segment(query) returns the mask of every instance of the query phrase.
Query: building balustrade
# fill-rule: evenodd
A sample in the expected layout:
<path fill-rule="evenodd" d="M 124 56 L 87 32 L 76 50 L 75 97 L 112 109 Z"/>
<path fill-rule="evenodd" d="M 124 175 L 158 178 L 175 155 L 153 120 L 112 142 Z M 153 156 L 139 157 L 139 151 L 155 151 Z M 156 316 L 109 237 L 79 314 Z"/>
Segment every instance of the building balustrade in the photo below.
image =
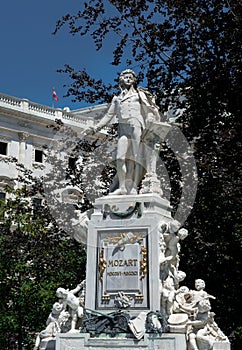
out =
<path fill-rule="evenodd" d="M 74 123 L 80 127 L 85 126 L 85 127 L 94 125 L 95 122 L 93 118 L 86 116 L 83 111 L 91 112 L 89 108 L 83 109 L 81 115 L 79 115 L 75 112 L 74 114 L 72 111 L 63 110 L 59 108 L 54 108 L 32 102 L 26 99 L 22 99 L 0 93 L 0 108 L 6 108 L 14 110 L 17 112 L 21 112 L 51 120 L 60 119 L 67 122 L 67 124 Z"/>

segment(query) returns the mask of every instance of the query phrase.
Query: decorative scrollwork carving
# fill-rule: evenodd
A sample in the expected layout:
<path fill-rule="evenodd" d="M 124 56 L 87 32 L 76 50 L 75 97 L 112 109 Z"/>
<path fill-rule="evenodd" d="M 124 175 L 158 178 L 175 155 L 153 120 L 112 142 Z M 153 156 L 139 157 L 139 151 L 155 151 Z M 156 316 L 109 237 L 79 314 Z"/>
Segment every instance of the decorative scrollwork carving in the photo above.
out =
<path fill-rule="evenodd" d="M 142 256 L 140 264 L 140 279 L 146 278 L 145 277 L 147 273 L 147 248 L 143 246 L 141 248 L 141 252 Z"/>
<path fill-rule="evenodd" d="M 103 278 L 103 274 L 105 270 L 107 265 L 106 264 L 106 260 L 104 258 L 104 248 L 102 248 L 100 254 L 99 263 L 98 267 L 99 266 L 100 279 L 102 282 Z"/>

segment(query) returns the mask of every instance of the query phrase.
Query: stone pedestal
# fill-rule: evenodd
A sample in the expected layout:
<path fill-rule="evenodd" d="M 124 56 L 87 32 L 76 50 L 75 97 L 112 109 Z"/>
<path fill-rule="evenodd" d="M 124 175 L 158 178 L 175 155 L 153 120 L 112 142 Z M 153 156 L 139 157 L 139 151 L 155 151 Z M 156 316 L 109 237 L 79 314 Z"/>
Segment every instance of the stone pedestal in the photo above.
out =
<path fill-rule="evenodd" d="M 41 346 L 40 344 L 39 350 L 55 350 L 56 348 L 56 339 L 54 338 L 48 338 L 47 340 L 43 339 L 41 342 Z"/>
<path fill-rule="evenodd" d="M 229 350 L 231 349 L 230 344 L 229 342 L 215 342 L 213 345 L 213 350 Z"/>
<path fill-rule="evenodd" d="M 171 209 L 168 201 L 162 198 L 157 194 L 148 194 L 120 196 L 108 196 L 97 199 L 94 205 L 94 211 L 88 225 L 87 256 L 86 287 L 85 305 L 86 313 L 84 317 L 82 331 L 87 333 L 65 333 L 57 334 L 56 341 L 56 350 L 129 350 L 133 349 L 140 350 L 186 350 L 190 347 L 186 344 L 186 324 L 171 326 L 166 329 L 166 320 L 162 326 L 162 333 L 153 328 L 149 329 L 147 322 L 148 314 L 161 310 L 161 266 L 160 255 L 164 242 L 161 238 L 161 227 L 171 222 Z M 226 341 L 222 342 L 218 341 L 213 345 L 213 350 L 230 350 L 230 344 Z"/>
<path fill-rule="evenodd" d="M 112 195 L 97 199 L 94 205 L 95 209 L 88 226 L 87 257 L 86 292 L 86 300 L 85 304 L 86 308 L 107 313 L 113 311 L 115 307 L 115 303 L 119 292 L 123 292 L 130 299 L 129 312 L 134 316 L 143 311 L 155 310 L 160 310 L 159 281 L 159 235 L 158 231 L 161 224 L 171 221 L 171 209 L 168 201 L 155 194 L 144 194 L 142 195 L 112 196 Z"/>
<path fill-rule="evenodd" d="M 57 347 L 57 350 L 111 350 L 115 349 L 120 350 L 129 350 L 133 349 L 140 350 L 186 350 L 186 342 L 184 334 L 162 334 L 162 336 L 151 335 L 147 335 L 141 340 L 137 340 L 120 335 L 114 338 L 90 338 L 89 334 L 67 334 L 58 334 L 56 343 Z"/>

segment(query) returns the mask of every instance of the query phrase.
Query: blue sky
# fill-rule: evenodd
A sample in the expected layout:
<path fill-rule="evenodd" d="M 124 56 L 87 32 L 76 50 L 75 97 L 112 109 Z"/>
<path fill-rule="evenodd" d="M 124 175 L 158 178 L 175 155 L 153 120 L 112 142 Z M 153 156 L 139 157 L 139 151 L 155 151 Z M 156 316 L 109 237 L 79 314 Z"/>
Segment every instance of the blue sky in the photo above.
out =
<path fill-rule="evenodd" d="M 61 108 L 68 106 L 72 109 L 76 109 L 87 106 L 85 102 L 75 103 L 71 102 L 71 98 L 63 98 L 67 89 L 62 86 L 68 82 L 68 78 L 65 74 L 57 73 L 57 69 L 63 68 L 64 64 L 68 63 L 76 69 L 81 69 L 86 68 L 88 72 L 98 78 L 103 78 L 107 81 L 112 81 L 116 76 L 117 68 L 113 67 L 110 63 L 112 59 L 111 54 L 113 47 L 113 43 L 109 40 L 101 52 L 96 52 L 94 45 L 89 38 L 82 38 L 79 36 L 73 36 L 68 33 L 67 27 L 63 28 L 56 36 L 52 35 L 57 20 L 67 13 L 75 13 L 80 7 L 82 0 L 43 0 L 39 1 L 29 0 L 10 0 L 1 2 L 0 15 L 0 31 L 1 35 L 0 50 L 0 92 L 9 95 L 21 98 L 26 98 L 32 101 L 49 106 L 52 104 L 51 88 L 54 86 L 59 97 L 59 102 L 55 103 L 55 107 Z"/>

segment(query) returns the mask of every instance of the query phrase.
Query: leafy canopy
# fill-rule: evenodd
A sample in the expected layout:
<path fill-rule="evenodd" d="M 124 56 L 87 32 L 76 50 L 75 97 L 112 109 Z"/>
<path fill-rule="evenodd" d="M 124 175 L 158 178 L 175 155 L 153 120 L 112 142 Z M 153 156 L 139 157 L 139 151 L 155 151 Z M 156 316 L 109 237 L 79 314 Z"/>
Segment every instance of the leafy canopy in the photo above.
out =
<path fill-rule="evenodd" d="M 127 67 L 133 69 L 138 73 L 139 81 L 143 81 L 150 91 L 154 93 L 162 112 L 166 111 L 171 101 L 180 107 L 185 107 L 185 111 L 180 119 L 183 132 L 192 145 L 197 163 L 199 181 L 196 202 L 186 224 L 191 233 L 190 238 L 184 244 L 182 260 L 183 269 L 188 272 L 186 283 L 191 285 L 196 277 L 204 278 L 207 282 L 207 289 L 219 298 L 214 306 L 220 326 L 229 335 L 235 349 L 241 348 L 241 317 L 238 312 L 241 307 L 238 297 L 241 284 L 241 216 L 240 203 L 241 173 L 240 169 L 241 154 L 242 74 L 242 5 L 240 0 L 229 1 L 225 0 L 121 0 L 90 0 L 83 3 L 78 13 L 66 15 L 56 23 L 55 34 L 63 27 L 68 26 L 69 34 L 92 37 L 98 51 L 103 49 L 106 40 L 113 40 L 113 51 L 112 64 L 121 70 Z M 93 77 L 85 70 L 79 71 L 67 64 L 62 70 L 72 79 L 67 92 L 76 101 L 84 100 L 90 103 L 109 102 L 113 94 L 117 93 L 118 83 L 108 84 L 103 79 Z M 171 164 L 172 177 L 178 177 Z M 181 102 L 180 95 L 186 97 Z M 173 196 L 177 196 L 178 186 Z"/>
<path fill-rule="evenodd" d="M 16 348 L 21 349 L 31 349 L 37 332 L 45 328 L 45 323 L 52 305 L 56 301 L 55 292 L 60 285 L 73 287 L 84 278 L 85 262 L 85 254 L 81 246 L 58 228 L 52 219 L 46 206 L 33 206 L 32 200 L 34 196 L 33 188 L 23 187 L 15 190 L 10 187 L 5 188 L 10 198 L 0 201 L 0 215 L 1 219 L 0 228 L 0 281 L 0 349 Z"/>

